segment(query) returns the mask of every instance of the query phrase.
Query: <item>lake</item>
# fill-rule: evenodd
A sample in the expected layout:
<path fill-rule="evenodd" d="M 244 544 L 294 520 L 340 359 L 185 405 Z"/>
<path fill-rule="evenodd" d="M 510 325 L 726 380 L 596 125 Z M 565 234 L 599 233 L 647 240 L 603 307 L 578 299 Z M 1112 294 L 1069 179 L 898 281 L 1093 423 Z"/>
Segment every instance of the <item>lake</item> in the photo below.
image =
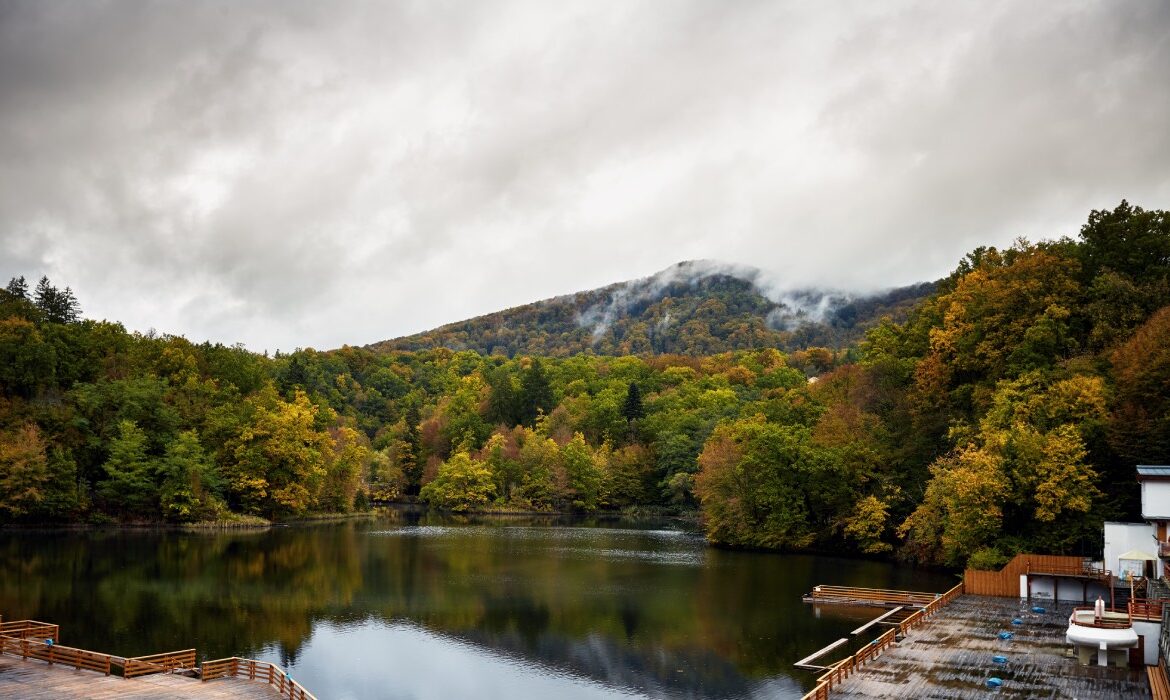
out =
<path fill-rule="evenodd" d="M 126 530 L 0 532 L 0 612 L 7 621 L 30 617 L 60 624 L 62 644 L 130 656 L 196 647 L 201 659 L 241 656 L 277 662 L 322 700 L 389 698 L 402 700 L 596 698 L 798 698 L 812 686 L 814 674 L 793 669 L 793 662 L 838 639 L 881 610 L 814 608 L 800 600 L 817 583 L 944 592 L 955 577 L 882 563 L 821 556 L 731 552 L 707 547 L 699 533 L 676 521 L 436 516 L 391 513 L 371 519 L 278 527 L 256 531 L 193 533 Z"/>

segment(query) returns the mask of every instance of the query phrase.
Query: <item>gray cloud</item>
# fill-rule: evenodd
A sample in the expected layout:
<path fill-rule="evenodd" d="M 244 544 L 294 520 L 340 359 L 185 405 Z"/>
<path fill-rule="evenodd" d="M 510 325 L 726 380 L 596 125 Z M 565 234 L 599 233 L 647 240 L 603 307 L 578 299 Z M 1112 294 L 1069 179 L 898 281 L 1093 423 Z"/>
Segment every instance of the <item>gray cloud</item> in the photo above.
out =
<path fill-rule="evenodd" d="M 1074 233 L 1090 209 L 1114 206 L 1123 196 L 1146 207 L 1170 207 L 1170 5 L 1153 1 L 1061 3 L 781 3 L 663 2 L 323 3 L 301 2 L 0 2 L 0 276 L 45 274 L 76 290 L 90 316 L 263 349 L 366 343 L 533 300 L 647 275 L 682 259 L 714 259 L 764 268 L 778 288 L 814 285 L 858 291 L 937 278 L 974 246 Z"/>

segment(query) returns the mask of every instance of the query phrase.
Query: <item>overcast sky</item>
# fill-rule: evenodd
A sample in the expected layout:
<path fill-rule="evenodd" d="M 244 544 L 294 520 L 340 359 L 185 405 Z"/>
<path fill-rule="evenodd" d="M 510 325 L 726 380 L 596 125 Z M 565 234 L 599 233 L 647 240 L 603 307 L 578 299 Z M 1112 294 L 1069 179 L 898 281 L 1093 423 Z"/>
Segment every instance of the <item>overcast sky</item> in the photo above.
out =
<path fill-rule="evenodd" d="M 868 290 L 941 277 L 972 247 L 1075 234 L 1091 208 L 1112 208 L 1123 198 L 1147 208 L 1170 208 L 1170 3 L 1160 0 L 1081 2 L 684 2 L 680 0 L 307 2 L 85 2 L 0 0 L 0 277 L 43 275 L 74 289 L 87 317 L 264 350 L 364 344 L 531 301 L 654 273 L 680 260 L 704 258 L 763 267 L 783 284 Z"/>

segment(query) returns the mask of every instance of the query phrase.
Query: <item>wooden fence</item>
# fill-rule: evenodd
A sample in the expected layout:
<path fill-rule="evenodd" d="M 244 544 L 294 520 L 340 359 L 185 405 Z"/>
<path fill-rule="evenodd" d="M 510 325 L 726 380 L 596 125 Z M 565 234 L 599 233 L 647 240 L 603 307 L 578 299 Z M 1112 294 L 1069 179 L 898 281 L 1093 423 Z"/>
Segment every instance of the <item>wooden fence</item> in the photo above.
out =
<path fill-rule="evenodd" d="M 1163 615 L 1163 609 L 1170 601 L 1160 600 L 1136 600 L 1130 602 L 1128 606 L 1130 617 L 1137 620 L 1156 622 L 1161 622 Z"/>
<path fill-rule="evenodd" d="M 1039 574 L 1088 578 L 1106 580 L 1111 576 L 1111 572 L 1094 567 L 1081 557 L 1049 555 L 1020 554 L 998 571 L 988 571 L 967 569 L 964 574 L 965 592 L 969 594 L 1003 597 L 1019 597 L 1020 589 L 1020 576 L 1026 574 Z"/>
<path fill-rule="evenodd" d="M 219 678 L 234 677 L 265 681 L 279 693 L 281 697 L 291 700 L 317 700 L 314 696 L 279 667 L 271 663 L 236 657 L 203 662 L 201 675 L 203 682 Z"/>
<path fill-rule="evenodd" d="M 964 584 L 960 583 L 945 593 L 932 599 L 930 603 L 901 622 L 896 629 L 890 629 L 853 655 L 831 666 L 829 670 L 817 679 L 817 685 L 801 700 L 827 700 L 833 688 L 838 686 L 854 673 L 879 656 L 885 649 L 894 644 L 898 636 L 904 637 L 908 632 L 928 620 L 944 607 L 965 592 Z"/>
<path fill-rule="evenodd" d="M 58 625 L 29 620 L 6 622 L 0 616 L 0 655 L 5 654 L 62 665 L 99 672 L 110 675 L 112 666 L 122 666 L 122 676 L 127 679 L 149 674 L 195 669 L 196 649 L 129 658 L 63 646 L 55 643 L 59 633 Z M 204 662 L 198 671 L 203 681 L 231 677 L 265 682 L 277 691 L 281 697 L 290 700 L 318 700 L 280 667 L 270 663 L 236 657 Z"/>
<path fill-rule="evenodd" d="M 196 649 L 190 649 L 176 652 L 170 652 L 146 656 L 126 658 L 124 668 L 124 676 L 126 679 L 156 673 L 167 673 L 179 670 L 186 670 L 195 668 Z"/>
<path fill-rule="evenodd" d="M 59 634 L 59 625 L 32 620 L 20 620 L 4 623 L 0 622 L 0 636 L 20 638 L 34 638 L 58 640 Z"/>
<path fill-rule="evenodd" d="M 21 638 L 2 635 L 0 639 L 0 653 L 6 653 L 26 659 L 30 658 L 45 661 L 51 665 L 58 664 L 96 671 L 109 675 L 111 671 L 112 656 L 110 655 L 53 644 L 31 638 Z"/>

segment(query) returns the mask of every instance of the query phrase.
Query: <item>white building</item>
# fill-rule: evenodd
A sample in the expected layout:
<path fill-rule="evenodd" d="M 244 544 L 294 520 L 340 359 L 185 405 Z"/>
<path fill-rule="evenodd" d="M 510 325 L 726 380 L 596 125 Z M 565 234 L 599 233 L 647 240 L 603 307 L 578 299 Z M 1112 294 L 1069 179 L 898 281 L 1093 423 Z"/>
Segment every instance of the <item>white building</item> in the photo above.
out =
<path fill-rule="evenodd" d="M 1138 465 L 1136 474 L 1141 487 L 1143 523 L 1105 522 L 1104 527 L 1104 569 L 1112 572 L 1116 583 L 1122 585 L 1135 578 L 1158 578 L 1166 575 L 1170 560 L 1170 466 Z M 1066 640 L 1075 647 L 1080 662 L 1122 666 L 1127 664 L 1132 655 L 1153 666 L 1158 663 L 1161 632 L 1161 601 L 1139 601 L 1142 605 L 1130 605 L 1128 609 L 1106 610 L 1079 609 L 1070 616 Z"/>
<path fill-rule="evenodd" d="M 1142 509 L 1142 517 L 1151 527 L 1154 540 L 1151 544 L 1148 554 L 1157 558 L 1152 566 L 1148 565 L 1147 575 L 1158 577 L 1165 575 L 1167 564 L 1170 560 L 1170 466 L 1138 465 L 1137 470 L 1137 477 L 1141 487 Z M 1139 550 L 1146 551 L 1145 547 Z"/>
<path fill-rule="evenodd" d="M 1124 583 L 1134 577 L 1160 577 L 1162 564 L 1158 559 L 1159 546 L 1154 525 L 1147 523 L 1104 522 L 1104 568 L 1113 573 L 1119 583 Z"/>

